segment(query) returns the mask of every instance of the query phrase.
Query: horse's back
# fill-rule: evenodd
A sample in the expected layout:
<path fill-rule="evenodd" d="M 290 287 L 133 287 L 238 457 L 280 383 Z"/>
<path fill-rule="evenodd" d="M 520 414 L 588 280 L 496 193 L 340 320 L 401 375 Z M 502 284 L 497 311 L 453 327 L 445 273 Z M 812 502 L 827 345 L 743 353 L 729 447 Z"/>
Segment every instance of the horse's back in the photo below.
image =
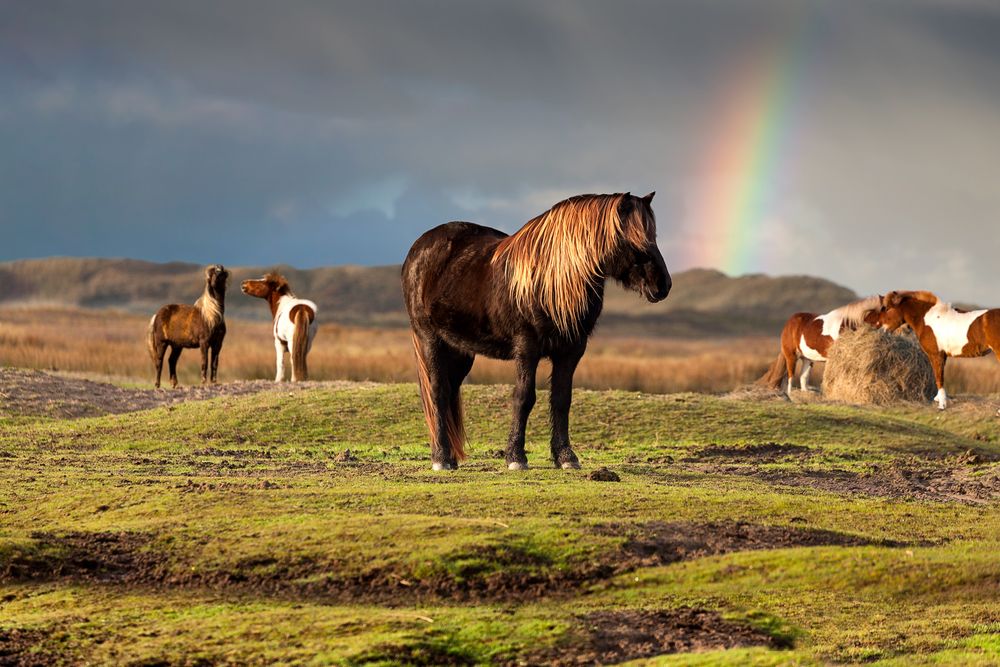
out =
<path fill-rule="evenodd" d="M 184 304 L 169 304 L 161 307 L 153 318 L 150 327 L 151 333 L 174 345 L 180 345 L 184 347 L 197 347 L 200 331 L 205 328 L 200 313 L 196 307 Z"/>
<path fill-rule="evenodd" d="M 452 222 L 433 228 L 416 240 L 408 254 L 402 270 L 402 285 L 405 303 L 413 327 L 417 334 L 443 338 L 456 347 L 498 358 L 510 358 L 509 336 L 501 335 L 497 328 L 502 322 L 491 312 L 497 296 L 498 281 L 491 263 L 497 244 L 508 235 L 498 230 L 466 222 Z"/>
<path fill-rule="evenodd" d="M 460 280 L 464 283 L 489 270 L 493 252 L 498 243 L 508 235 L 498 230 L 468 222 L 450 222 L 438 226 L 424 233 L 414 242 L 404 262 L 402 272 L 403 291 L 409 306 L 410 296 L 423 295 L 435 285 L 447 285 L 451 288 L 461 287 L 453 280 Z M 485 275 L 478 277 L 485 279 Z"/>

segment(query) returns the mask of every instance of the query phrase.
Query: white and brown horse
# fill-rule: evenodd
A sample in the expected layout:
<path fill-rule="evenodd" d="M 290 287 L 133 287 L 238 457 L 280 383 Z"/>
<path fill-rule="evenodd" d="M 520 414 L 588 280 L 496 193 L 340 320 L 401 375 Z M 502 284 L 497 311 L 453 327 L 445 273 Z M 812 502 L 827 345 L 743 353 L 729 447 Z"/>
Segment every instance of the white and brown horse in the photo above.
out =
<path fill-rule="evenodd" d="M 201 380 L 203 385 L 208 381 L 209 351 L 211 351 L 211 382 L 216 383 L 220 352 L 226 332 L 226 325 L 224 317 L 226 290 L 228 286 L 229 272 L 221 265 L 210 265 L 205 270 L 205 291 L 193 306 L 181 304 L 171 304 L 161 307 L 150 321 L 147 332 L 147 346 L 155 368 L 155 387 L 160 388 L 163 360 L 167 347 L 170 347 L 169 366 L 170 381 L 173 387 L 177 386 L 176 364 L 184 348 L 199 348 L 201 353 Z"/>
<path fill-rule="evenodd" d="M 944 384 L 944 370 L 947 357 L 979 357 L 1000 350 L 1000 309 L 968 311 L 957 309 L 939 299 L 935 294 L 925 291 L 893 291 L 883 296 L 880 322 L 885 330 L 894 331 L 906 323 L 913 330 L 932 366 L 938 390 L 935 399 L 942 410 L 948 406 L 948 399 Z"/>
<path fill-rule="evenodd" d="M 286 351 L 290 352 L 291 360 L 291 378 L 292 382 L 308 380 L 308 372 L 306 359 L 317 330 L 316 319 L 317 307 L 314 302 L 296 297 L 292 292 L 289 284 L 285 278 L 276 272 L 272 272 L 257 280 L 247 280 L 242 283 L 242 291 L 249 296 L 261 298 L 268 302 L 272 314 L 274 342 L 276 357 L 276 371 L 275 382 L 281 382 L 284 376 L 283 357 Z"/>
<path fill-rule="evenodd" d="M 787 394 L 791 394 L 796 365 L 799 359 L 803 359 L 803 366 L 799 377 L 801 390 L 809 391 L 808 378 L 814 362 L 826 362 L 830 348 L 844 329 L 853 329 L 864 324 L 874 327 L 878 327 L 881 302 L 880 296 L 872 296 L 851 303 L 821 315 L 802 312 L 793 314 L 786 323 L 781 333 L 781 351 L 769 370 L 758 382 L 779 390 L 783 381 L 788 377 Z"/>

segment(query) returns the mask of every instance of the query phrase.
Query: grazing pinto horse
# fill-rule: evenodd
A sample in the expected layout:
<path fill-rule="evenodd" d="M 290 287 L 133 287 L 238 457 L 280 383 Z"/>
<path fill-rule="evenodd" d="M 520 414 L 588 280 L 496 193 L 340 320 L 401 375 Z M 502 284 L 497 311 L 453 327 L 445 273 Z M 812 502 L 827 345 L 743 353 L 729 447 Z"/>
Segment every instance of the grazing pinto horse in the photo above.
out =
<path fill-rule="evenodd" d="M 217 382 L 219 355 L 226 332 L 224 316 L 225 298 L 229 275 L 222 265 L 212 265 L 205 269 L 205 291 L 193 306 L 177 304 L 166 305 L 160 308 L 150 321 L 147 334 L 148 349 L 154 364 L 156 375 L 155 386 L 159 389 L 164 355 L 167 347 L 171 349 L 169 360 L 169 371 L 172 388 L 177 386 L 176 365 L 183 348 L 199 348 L 201 352 L 201 373 L 202 385 L 208 381 L 208 369 L 209 349 L 212 353 L 211 366 L 211 383 Z"/>
<path fill-rule="evenodd" d="M 792 315 L 786 323 L 781 334 L 781 351 L 768 372 L 759 382 L 774 389 L 780 389 L 783 380 L 788 377 L 787 394 L 791 395 L 796 366 L 799 359 L 803 359 L 803 366 L 799 377 L 801 391 L 809 391 L 808 378 L 814 362 L 826 362 L 830 348 L 843 330 L 856 328 L 862 324 L 878 327 L 881 304 L 881 296 L 872 296 L 851 303 L 821 315 L 803 312 Z"/>
<path fill-rule="evenodd" d="M 247 280 L 242 283 L 242 291 L 249 296 L 265 299 L 268 303 L 272 312 L 274 341 L 276 356 L 276 371 L 275 382 L 282 382 L 284 373 L 283 364 L 284 352 L 291 351 L 291 378 L 292 382 L 308 380 L 308 373 L 306 359 L 316 333 L 316 321 L 317 305 L 312 301 L 296 298 L 285 278 L 276 272 L 272 272 L 257 280 Z"/>
<path fill-rule="evenodd" d="M 1000 309 L 980 310 L 968 312 L 956 309 L 949 304 L 942 302 L 933 293 L 925 291 L 892 291 L 883 298 L 880 319 L 883 328 L 893 332 L 904 324 L 909 325 L 917 337 L 932 366 L 938 390 L 935 399 L 942 410 L 948 406 L 948 399 L 944 386 L 944 370 L 947 357 L 979 357 L 1000 350 Z"/>
<path fill-rule="evenodd" d="M 611 278 L 655 303 L 667 297 L 672 283 L 656 242 L 655 218 L 650 205 L 654 193 L 641 198 L 627 194 L 581 195 L 562 201 L 512 234 L 466 222 L 450 222 L 426 232 L 411 247 L 402 269 L 403 294 L 411 323 L 424 412 L 431 438 L 433 469 L 454 469 L 464 457 L 464 429 L 460 387 L 477 354 L 515 361 L 517 374 L 513 415 L 505 455 L 509 470 L 528 468 L 524 446 L 526 421 L 535 401 L 536 368 L 541 358 L 551 358 L 551 454 L 556 467 L 579 468 L 578 458 L 570 447 L 568 423 L 574 373 L 602 309 L 606 278 Z"/>

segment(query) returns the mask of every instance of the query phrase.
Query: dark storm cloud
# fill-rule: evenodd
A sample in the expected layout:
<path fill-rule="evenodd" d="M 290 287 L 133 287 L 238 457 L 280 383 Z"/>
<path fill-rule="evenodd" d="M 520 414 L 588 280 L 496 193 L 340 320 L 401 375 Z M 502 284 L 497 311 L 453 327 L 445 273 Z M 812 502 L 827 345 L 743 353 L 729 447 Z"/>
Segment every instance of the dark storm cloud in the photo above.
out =
<path fill-rule="evenodd" d="M 796 134 L 770 219 L 759 232 L 769 257 L 762 271 L 822 273 L 862 290 L 926 285 L 964 300 L 999 301 L 976 277 L 992 270 L 1000 196 L 993 186 L 1000 164 L 999 12 L 988 2 L 867 2 L 863 3 L 743 2 L 51 2 L 0 2 L 0 224 L 6 229 L 0 259 L 56 254 L 121 255 L 156 259 L 299 264 L 398 262 L 417 233 L 441 221 L 464 217 L 511 229 L 564 196 L 584 191 L 656 190 L 661 242 L 669 263 L 681 268 L 704 237 L 688 207 L 705 151 L 714 137 L 720 91 L 746 54 L 763 44 L 779 42 L 808 15 L 807 65 L 797 105 Z"/>

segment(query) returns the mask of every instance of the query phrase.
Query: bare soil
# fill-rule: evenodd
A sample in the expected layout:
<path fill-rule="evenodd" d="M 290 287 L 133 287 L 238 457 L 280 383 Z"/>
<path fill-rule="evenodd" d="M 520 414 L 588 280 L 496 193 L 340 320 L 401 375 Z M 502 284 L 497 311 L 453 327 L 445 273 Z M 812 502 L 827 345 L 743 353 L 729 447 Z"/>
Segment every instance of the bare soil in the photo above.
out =
<path fill-rule="evenodd" d="M 599 534 L 625 538 L 619 549 L 571 567 L 556 567 L 544 557 L 512 544 L 486 544 L 448 555 L 454 571 L 417 578 L 406 572 L 380 568 L 360 574 L 338 575 L 336 563 L 320 562 L 281 563 L 276 559 L 236 563 L 230 570 L 206 571 L 183 567 L 183 556 L 157 547 L 151 534 L 130 532 L 106 532 L 34 533 L 37 548 L 11 558 L 0 574 L 0 583 L 65 579 L 98 584 L 203 589 L 238 595 L 247 594 L 346 602 L 377 602 L 390 605 L 440 600 L 470 603 L 484 601 L 512 602 L 564 595 L 632 570 L 737 551 L 832 545 L 865 545 L 874 543 L 858 536 L 814 529 L 724 522 L 700 524 L 654 522 L 642 525 L 604 524 L 593 528 Z M 893 542 L 876 542 L 884 546 L 902 546 Z"/>
<path fill-rule="evenodd" d="M 46 667 L 59 662 L 54 655 L 38 648 L 46 639 L 48 635 L 44 632 L 39 630 L 12 628 L 0 628 L 0 667 Z"/>
<path fill-rule="evenodd" d="M 276 383 L 263 380 L 234 382 L 201 386 L 180 386 L 176 389 L 163 389 L 127 388 L 103 382 L 97 382 L 82 378 L 34 370 L 0 367 L 0 416 L 42 416 L 56 418 L 81 418 L 138 411 L 190 401 L 205 400 L 222 396 L 238 396 L 270 391 L 293 391 L 318 386 L 339 388 L 358 385 L 347 381 L 325 382 Z"/>
<path fill-rule="evenodd" d="M 556 646 L 524 654 L 508 664 L 544 664 L 564 666 L 618 664 L 626 661 L 674 653 L 715 650 L 758 645 L 780 648 L 772 637 L 756 629 L 724 619 L 715 611 L 693 608 L 681 608 L 670 610 L 629 610 L 596 612 L 580 616 L 578 622 Z"/>
<path fill-rule="evenodd" d="M 874 541 L 859 536 L 825 530 L 802 527 L 770 526 L 740 522 L 678 523 L 651 522 L 644 524 L 604 524 L 594 528 L 598 533 L 626 537 L 622 549 L 625 559 L 621 567 L 626 570 L 663 565 L 681 561 L 741 551 L 823 546 L 862 546 L 874 544 L 893 547 L 904 546 L 902 542 Z"/>
<path fill-rule="evenodd" d="M 941 502 L 956 502 L 968 505 L 982 505 L 1000 498 L 1000 466 L 990 465 L 982 468 L 971 465 L 930 464 L 913 462 L 870 467 L 864 472 L 836 469 L 801 469 L 765 470 L 755 466 L 720 464 L 698 465 L 697 471 L 717 474 L 750 476 L 777 485 L 809 488 L 838 494 L 909 500 L 925 500 Z"/>

